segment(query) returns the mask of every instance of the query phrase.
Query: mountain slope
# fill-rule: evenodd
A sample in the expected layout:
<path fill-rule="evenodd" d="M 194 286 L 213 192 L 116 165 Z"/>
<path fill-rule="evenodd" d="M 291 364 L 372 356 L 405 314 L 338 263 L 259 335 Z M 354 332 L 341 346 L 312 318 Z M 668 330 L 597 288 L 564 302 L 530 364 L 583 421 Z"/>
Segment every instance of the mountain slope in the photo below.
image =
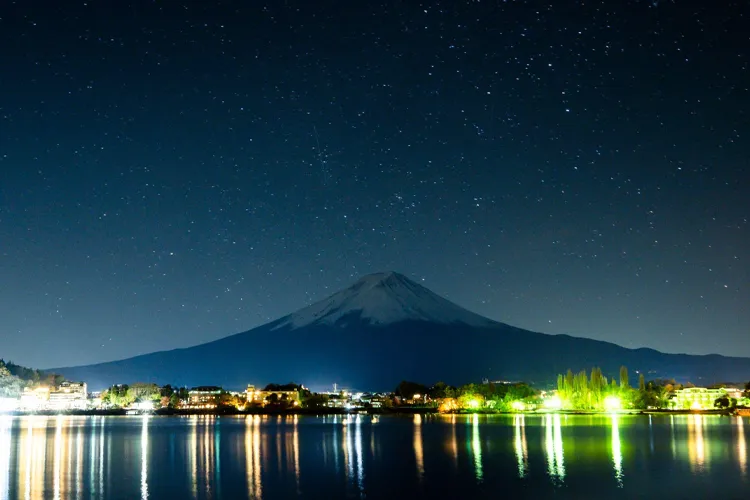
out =
<path fill-rule="evenodd" d="M 743 380 L 750 377 L 750 359 L 716 356 L 694 356 L 661 353 L 650 349 L 627 349 L 610 343 L 562 335 L 550 335 L 528 331 L 493 321 L 461 308 L 397 273 L 380 273 L 363 277 L 350 287 L 299 311 L 249 331 L 190 348 L 159 352 L 114 362 L 54 370 L 72 380 L 86 380 L 92 388 L 138 381 L 187 385 L 221 385 L 227 388 L 242 388 L 245 384 L 296 381 L 317 389 L 327 388 L 334 383 L 356 389 L 371 390 L 391 390 L 402 378 L 430 383 L 440 380 L 455 384 L 483 379 L 525 380 L 540 384 L 553 382 L 557 372 L 600 366 L 606 375 L 616 375 L 620 365 L 648 373 L 648 378 L 666 377 L 692 380 L 697 383 L 724 380 Z"/>

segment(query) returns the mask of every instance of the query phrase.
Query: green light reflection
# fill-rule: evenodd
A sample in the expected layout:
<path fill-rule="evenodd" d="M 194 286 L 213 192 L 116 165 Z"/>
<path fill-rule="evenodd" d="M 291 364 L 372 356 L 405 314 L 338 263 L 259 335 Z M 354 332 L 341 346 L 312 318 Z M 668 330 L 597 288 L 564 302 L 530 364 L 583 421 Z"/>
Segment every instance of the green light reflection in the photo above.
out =
<path fill-rule="evenodd" d="M 471 447 L 474 459 L 475 476 L 479 482 L 483 482 L 482 454 L 480 437 L 479 420 L 478 415 L 474 414 L 472 420 L 472 436 Z"/>
<path fill-rule="evenodd" d="M 623 472 L 622 461 L 623 461 L 620 437 L 619 428 L 619 417 L 616 415 L 611 415 L 611 444 L 612 458 L 615 477 L 619 489 L 623 487 Z"/>

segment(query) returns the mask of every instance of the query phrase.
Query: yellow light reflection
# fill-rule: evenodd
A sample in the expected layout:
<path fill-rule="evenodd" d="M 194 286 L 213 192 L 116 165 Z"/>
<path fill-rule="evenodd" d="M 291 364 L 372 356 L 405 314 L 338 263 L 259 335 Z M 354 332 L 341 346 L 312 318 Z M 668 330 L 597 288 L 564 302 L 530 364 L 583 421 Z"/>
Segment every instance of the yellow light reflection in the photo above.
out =
<path fill-rule="evenodd" d="M 613 465 L 616 482 L 619 488 L 623 488 L 623 474 L 622 461 L 623 461 L 620 437 L 619 428 L 618 415 L 611 415 L 611 444 Z"/>
<path fill-rule="evenodd" d="M 260 425 L 261 421 L 259 415 L 246 417 L 245 447 L 246 461 L 246 470 L 249 498 L 262 499 L 261 469 L 260 454 Z"/>
<path fill-rule="evenodd" d="M 26 432 L 22 436 L 20 445 L 21 451 L 21 457 L 20 461 L 21 469 L 19 476 L 24 478 L 24 498 L 28 500 L 44 497 L 45 479 L 46 437 L 47 417 L 42 417 L 32 416 L 25 419 Z"/>
<path fill-rule="evenodd" d="M 451 416 L 452 430 L 452 453 L 454 460 L 454 464 L 457 468 L 458 464 L 458 444 L 457 439 L 456 418 L 455 414 Z"/>
<path fill-rule="evenodd" d="M 515 439 L 515 452 L 517 460 L 519 478 L 523 478 L 526 476 L 528 468 L 528 454 L 525 429 L 525 415 L 514 415 Z"/>
<path fill-rule="evenodd" d="M 708 457 L 706 451 L 704 436 L 704 427 L 705 421 L 703 415 L 696 414 L 687 416 L 688 438 L 688 456 L 691 468 L 693 472 L 706 470 L 708 466 Z"/>
<path fill-rule="evenodd" d="M 142 419 L 141 442 L 141 500 L 147 500 L 149 496 L 148 485 L 148 457 L 149 431 L 148 427 L 149 423 L 149 416 L 145 415 Z"/>
<path fill-rule="evenodd" d="M 553 482 L 563 483 L 565 477 L 564 454 L 562 438 L 560 414 L 545 416 L 543 422 L 545 429 L 545 450 L 547 459 L 548 473 Z"/>
<path fill-rule="evenodd" d="M 737 451 L 738 461 L 742 474 L 746 476 L 747 470 L 747 449 L 745 437 L 743 417 L 738 416 L 735 420 L 737 427 L 738 434 L 737 441 Z"/>
<path fill-rule="evenodd" d="M 477 414 L 474 414 L 472 420 L 472 451 L 474 459 L 475 475 L 479 482 L 483 481 L 482 455 L 479 424 L 479 418 Z"/>
<path fill-rule="evenodd" d="M 414 425 L 414 430 L 413 445 L 416 461 L 417 475 L 420 481 L 424 478 L 424 457 L 423 448 L 422 425 L 422 414 L 415 414 L 413 419 Z"/>
<path fill-rule="evenodd" d="M 13 417 L 0 415 L 0 499 L 9 499 L 10 479 L 11 442 L 11 433 L 13 422 Z"/>
<path fill-rule="evenodd" d="M 83 492 L 83 425 L 78 425 L 76 440 L 76 498 L 81 499 Z"/>

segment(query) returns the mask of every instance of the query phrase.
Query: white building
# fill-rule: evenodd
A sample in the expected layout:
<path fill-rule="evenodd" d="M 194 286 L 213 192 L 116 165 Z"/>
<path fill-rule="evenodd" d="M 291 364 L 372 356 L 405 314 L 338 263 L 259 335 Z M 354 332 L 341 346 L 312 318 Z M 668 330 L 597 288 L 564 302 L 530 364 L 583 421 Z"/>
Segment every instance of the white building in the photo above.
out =
<path fill-rule="evenodd" d="M 47 405 L 47 409 L 62 411 L 66 410 L 83 409 L 87 409 L 87 384 L 83 382 L 63 382 L 56 390 L 49 393 L 49 399 Z"/>

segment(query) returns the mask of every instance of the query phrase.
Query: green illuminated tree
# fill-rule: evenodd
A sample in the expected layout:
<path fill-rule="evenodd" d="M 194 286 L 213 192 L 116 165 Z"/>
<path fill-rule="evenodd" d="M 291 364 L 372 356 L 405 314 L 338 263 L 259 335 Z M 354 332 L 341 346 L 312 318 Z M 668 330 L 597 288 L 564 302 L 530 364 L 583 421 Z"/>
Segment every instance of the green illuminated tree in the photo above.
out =
<path fill-rule="evenodd" d="M 630 388 L 629 384 L 628 371 L 626 367 L 621 365 L 620 370 L 620 388 L 625 389 Z"/>

